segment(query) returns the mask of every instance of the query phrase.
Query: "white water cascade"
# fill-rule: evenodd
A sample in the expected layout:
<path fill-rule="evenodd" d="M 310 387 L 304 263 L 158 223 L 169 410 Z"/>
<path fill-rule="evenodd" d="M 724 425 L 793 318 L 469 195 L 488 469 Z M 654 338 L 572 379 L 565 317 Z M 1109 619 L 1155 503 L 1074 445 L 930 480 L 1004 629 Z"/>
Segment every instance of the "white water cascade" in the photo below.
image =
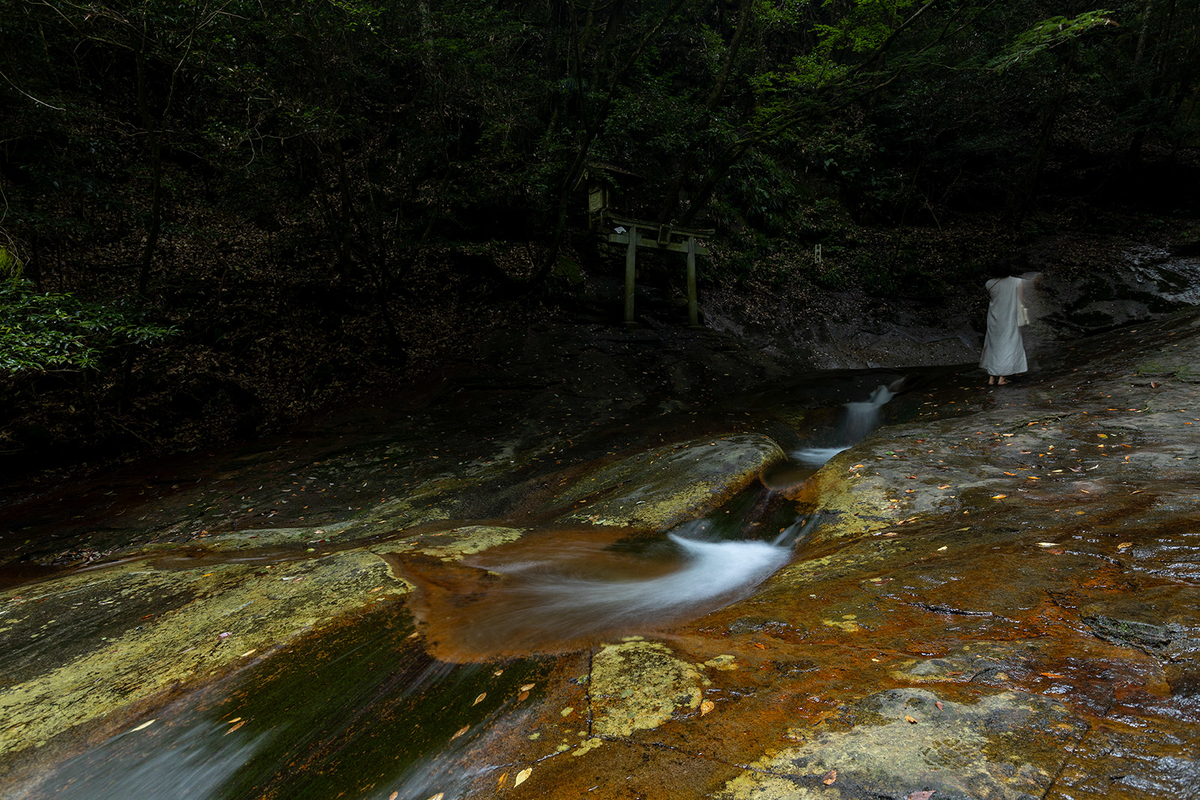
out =
<path fill-rule="evenodd" d="M 899 381 L 889 385 L 881 385 L 875 388 L 867 400 L 850 402 L 845 404 L 846 413 L 842 423 L 838 438 L 839 445 L 828 447 L 808 447 L 797 450 L 789 454 L 790 459 L 810 467 L 818 468 L 834 456 L 866 437 L 879 424 L 882 406 L 889 402 L 895 395 Z"/>

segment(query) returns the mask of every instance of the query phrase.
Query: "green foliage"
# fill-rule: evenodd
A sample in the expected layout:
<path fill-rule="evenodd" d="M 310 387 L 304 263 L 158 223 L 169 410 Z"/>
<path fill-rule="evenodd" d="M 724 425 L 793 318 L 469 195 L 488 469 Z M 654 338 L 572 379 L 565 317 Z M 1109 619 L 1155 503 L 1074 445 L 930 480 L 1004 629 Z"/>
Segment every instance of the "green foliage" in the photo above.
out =
<path fill-rule="evenodd" d="M 1074 40 L 1093 29 L 1116 24 L 1111 18 L 1112 10 L 1099 9 L 1080 14 L 1073 18 L 1057 16 L 1042 20 L 1020 34 L 999 54 L 988 63 L 989 68 L 1001 73 L 1015 66 L 1022 65 L 1038 54 Z"/>
<path fill-rule="evenodd" d="M 8 247 L 4 246 L 0 246 L 0 281 L 14 281 L 21 278 L 23 271 L 23 264 L 17 256 L 9 251 Z"/>
<path fill-rule="evenodd" d="M 31 282 L 19 279 L 0 280 L 0 371 L 15 373 L 29 371 L 99 369 L 105 355 L 124 346 L 151 344 L 174 334 L 175 328 L 147 322 L 143 311 L 81 300 L 69 293 L 38 293 Z"/>

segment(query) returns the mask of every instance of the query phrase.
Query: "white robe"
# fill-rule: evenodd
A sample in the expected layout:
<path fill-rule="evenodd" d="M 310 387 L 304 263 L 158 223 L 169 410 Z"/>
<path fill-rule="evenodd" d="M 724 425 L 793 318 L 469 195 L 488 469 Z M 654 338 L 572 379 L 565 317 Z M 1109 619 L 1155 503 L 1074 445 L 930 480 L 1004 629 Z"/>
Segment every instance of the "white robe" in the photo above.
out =
<path fill-rule="evenodd" d="M 985 284 L 991 296 L 987 320 L 987 327 L 980 366 L 991 376 L 1007 376 L 1027 371 L 1027 363 L 1020 326 L 1023 288 L 1029 281 L 1016 277 L 993 278 Z"/>

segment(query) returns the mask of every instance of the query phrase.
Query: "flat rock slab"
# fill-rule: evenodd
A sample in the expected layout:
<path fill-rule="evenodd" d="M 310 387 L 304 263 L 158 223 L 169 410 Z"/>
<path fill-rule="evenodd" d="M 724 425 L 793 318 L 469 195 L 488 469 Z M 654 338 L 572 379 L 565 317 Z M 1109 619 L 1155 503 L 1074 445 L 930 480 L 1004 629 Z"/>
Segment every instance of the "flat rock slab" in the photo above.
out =
<path fill-rule="evenodd" d="M 299 519 L 300 486 L 286 488 L 290 521 L 254 533 L 205 527 L 207 546 L 193 554 L 168 535 L 139 542 L 131 560 L 11 589 L 2 597 L 3 747 L 20 790 L 38 769 L 60 788 L 104 767 L 98 755 L 151 719 L 162 748 L 184 747 L 186 731 L 218 757 L 225 734 L 246 744 L 231 774 L 251 791 L 280 797 L 312 785 L 362 796 L 742 798 L 1149 798 L 1198 796 L 1196 753 L 1200 751 L 1196 539 L 1200 517 L 1200 387 L 1186 365 L 1200 362 L 1200 319 L 1193 313 L 1086 340 L 1042 359 L 1042 370 L 1009 387 L 912 390 L 905 420 L 878 430 L 801 483 L 770 493 L 755 480 L 785 456 L 776 434 L 794 414 L 756 405 L 745 423 L 621 446 L 558 465 L 559 439 L 524 451 L 490 443 L 485 461 L 441 448 L 418 463 L 419 443 L 380 444 L 375 459 L 342 458 L 335 472 L 360 495 L 404 456 L 406 492 L 388 484 L 373 500 L 345 506 L 353 521 Z M 823 520 L 790 560 L 747 598 L 633 638 L 614 634 L 558 648 L 482 646 L 458 660 L 437 639 L 462 634 L 421 619 L 436 594 L 450 623 L 508 592 L 496 558 L 536 557 L 545 542 L 578 546 L 581 562 L 609 558 L 742 496 Z M 493 472 L 503 456 L 527 471 L 533 451 L 547 468 L 504 482 Z M 472 482 L 496 488 L 496 496 L 472 498 Z"/>

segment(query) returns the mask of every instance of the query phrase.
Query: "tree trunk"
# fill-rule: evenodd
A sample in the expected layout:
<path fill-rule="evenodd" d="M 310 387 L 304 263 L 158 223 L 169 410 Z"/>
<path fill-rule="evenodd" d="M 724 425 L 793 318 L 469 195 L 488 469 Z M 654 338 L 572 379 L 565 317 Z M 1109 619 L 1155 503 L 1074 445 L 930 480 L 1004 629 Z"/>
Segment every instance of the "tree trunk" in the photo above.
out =
<path fill-rule="evenodd" d="M 156 122 L 149 104 L 145 59 L 146 38 L 144 32 L 139 41 L 135 54 L 138 106 L 147 134 L 151 164 L 151 201 L 150 218 L 143 250 L 137 288 L 137 294 L 145 297 L 153 268 L 154 258 L 161 229 L 163 192 L 161 140 Z"/>

